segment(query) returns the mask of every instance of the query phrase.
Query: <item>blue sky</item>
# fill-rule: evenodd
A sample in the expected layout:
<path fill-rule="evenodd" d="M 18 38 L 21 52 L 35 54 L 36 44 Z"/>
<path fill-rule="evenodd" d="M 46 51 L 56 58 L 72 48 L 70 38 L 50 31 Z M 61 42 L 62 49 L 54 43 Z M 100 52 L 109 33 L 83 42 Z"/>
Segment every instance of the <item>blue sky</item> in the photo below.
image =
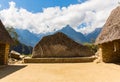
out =
<path fill-rule="evenodd" d="M 10 7 L 9 6 L 9 4 L 7 4 L 11 1 L 14 1 L 15 2 L 17 7 L 20 8 L 24 8 L 31 12 L 35 12 L 34 13 L 38 12 L 42 12 L 43 8 L 54 7 L 58 6 L 61 7 L 66 7 L 70 5 L 79 4 L 84 2 L 85 1 L 87 0 L 28 0 L 30 1 L 26 0 L 0 0 L 0 3 L 2 7 L 0 8 L 2 9 Z"/>
<path fill-rule="evenodd" d="M 69 25 L 74 29 L 79 32 L 86 33 L 84 34 L 89 33 L 96 29 L 97 28 L 103 27 L 104 24 L 110 14 L 111 11 L 118 6 L 118 1 L 120 0 L 0 0 L 0 18 L 6 27 L 11 26 L 15 28 L 22 29 L 26 29 L 32 32 L 37 33 L 43 33 L 56 31 L 61 29 L 67 25 Z"/>

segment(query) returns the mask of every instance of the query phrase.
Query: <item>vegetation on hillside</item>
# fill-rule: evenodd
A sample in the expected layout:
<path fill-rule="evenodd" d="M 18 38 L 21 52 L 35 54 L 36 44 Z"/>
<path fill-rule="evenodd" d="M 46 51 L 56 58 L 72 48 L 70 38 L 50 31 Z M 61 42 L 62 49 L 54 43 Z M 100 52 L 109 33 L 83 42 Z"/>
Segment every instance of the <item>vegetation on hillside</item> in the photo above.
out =
<path fill-rule="evenodd" d="M 94 43 L 84 43 L 84 45 L 90 48 L 92 52 L 93 51 L 95 53 L 96 53 L 98 48 L 96 44 L 95 46 Z"/>
<path fill-rule="evenodd" d="M 14 43 L 15 44 L 11 46 L 10 50 L 14 50 L 20 53 L 21 54 L 26 54 L 27 55 L 32 53 L 32 47 L 30 46 L 28 46 L 22 43 L 18 40 L 19 36 L 18 35 L 13 27 L 6 27 L 7 30 L 13 39 Z"/>
<path fill-rule="evenodd" d="M 16 45 L 20 43 L 18 39 L 18 34 L 16 33 L 14 28 L 12 27 L 6 27 L 7 30 L 11 36 L 14 42 L 14 45 Z"/>

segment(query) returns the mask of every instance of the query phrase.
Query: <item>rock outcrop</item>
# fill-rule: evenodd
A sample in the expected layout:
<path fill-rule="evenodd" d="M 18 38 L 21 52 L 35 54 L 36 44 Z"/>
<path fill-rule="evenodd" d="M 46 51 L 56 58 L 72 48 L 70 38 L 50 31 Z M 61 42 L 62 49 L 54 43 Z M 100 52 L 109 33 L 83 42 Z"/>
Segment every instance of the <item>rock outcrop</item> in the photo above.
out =
<path fill-rule="evenodd" d="M 84 57 L 93 55 L 93 52 L 87 47 L 77 43 L 68 37 L 64 34 L 60 32 L 56 33 L 54 35 L 50 35 L 42 38 L 42 40 L 34 47 L 33 52 L 33 56 L 31 57 L 35 58 L 48 57 Z"/>
<path fill-rule="evenodd" d="M 21 59 L 20 55 L 21 54 L 17 52 L 12 50 L 10 53 L 10 57 L 15 59 L 20 60 Z"/>

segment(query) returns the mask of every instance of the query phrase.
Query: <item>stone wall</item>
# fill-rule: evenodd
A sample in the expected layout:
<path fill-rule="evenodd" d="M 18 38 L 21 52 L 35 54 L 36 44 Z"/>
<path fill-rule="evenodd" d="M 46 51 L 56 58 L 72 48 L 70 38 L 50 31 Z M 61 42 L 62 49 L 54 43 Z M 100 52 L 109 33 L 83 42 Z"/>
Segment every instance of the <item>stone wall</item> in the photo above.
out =
<path fill-rule="evenodd" d="M 101 52 L 99 52 L 100 55 L 103 62 L 109 62 L 107 63 L 112 62 L 120 62 L 120 40 L 117 40 L 112 42 L 101 44 L 99 47 L 100 50 L 101 48 Z"/>
<path fill-rule="evenodd" d="M 0 64 L 4 64 L 4 60 L 5 50 L 5 44 L 0 44 Z"/>
<path fill-rule="evenodd" d="M 89 62 L 93 62 L 95 59 L 95 57 L 72 57 L 70 58 L 26 58 L 24 59 L 24 63 L 84 63 L 87 62 L 85 63 Z"/>
<path fill-rule="evenodd" d="M 0 42 L 0 63 L 1 65 L 9 63 L 8 62 L 8 57 L 9 49 L 9 45 L 7 44 L 1 44 Z"/>
<path fill-rule="evenodd" d="M 8 64 L 8 61 L 9 49 L 10 48 L 9 44 L 6 44 L 5 51 L 5 55 L 4 64 Z"/>

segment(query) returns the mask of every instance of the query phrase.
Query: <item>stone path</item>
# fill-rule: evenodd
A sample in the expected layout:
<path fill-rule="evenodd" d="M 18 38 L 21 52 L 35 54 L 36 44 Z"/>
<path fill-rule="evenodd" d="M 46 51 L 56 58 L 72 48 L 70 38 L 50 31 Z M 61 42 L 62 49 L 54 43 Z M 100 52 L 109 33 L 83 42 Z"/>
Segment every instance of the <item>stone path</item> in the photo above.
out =
<path fill-rule="evenodd" d="M 114 64 L 107 64 L 101 63 L 97 64 L 93 63 L 67 63 L 61 64 L 63 63 L 45 64 L 47 63 L 43 64 L 42 63 L 40 64 L 22 64 L 10 65 L 6 67 L 2 68 L 0 68 L 0 82 L 120 82 L 120 65 Z"/>

